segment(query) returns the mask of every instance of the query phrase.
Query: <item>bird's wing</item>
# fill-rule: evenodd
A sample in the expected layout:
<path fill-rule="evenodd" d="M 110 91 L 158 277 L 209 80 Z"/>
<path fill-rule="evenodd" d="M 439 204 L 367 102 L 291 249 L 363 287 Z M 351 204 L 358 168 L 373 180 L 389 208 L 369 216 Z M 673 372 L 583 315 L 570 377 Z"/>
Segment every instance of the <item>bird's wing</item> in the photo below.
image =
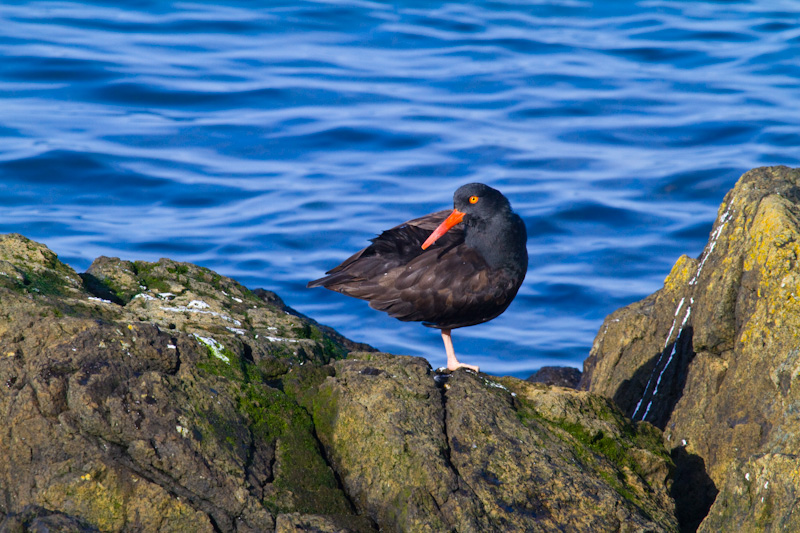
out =
<path fill-rule="evenodd" d="M 433 231 L 448 215 L 449 211 L 441 211 L 411 220 L 385 231 L 373 239 L 371 245 L 357 252 L 336 267 L 327 272 L 325 277 L 313 281 L 308 284 L 309 288 L 321 286 L 341 292 L 350 293 L 339 289 L 336 285 L 356 283 L 383 273 L 407 263 L 423 252 L 421 245 Z M 443 245 L 452 245 L 463 242 L 464 233 L 462 228 L 453 228 L 442 240 Z"/>
<path fill-rule="evenodd" d="M 420 255 L 406 265 L 393 269 L 374 281 L 374 286 L 363 286 L 364 298 L 370 300 L 370 307 L 386 312 L 392 317 L 406 321 L 422 321 L 434 326 L 447 329 L 480 323 L 495 317 L 505 309 L 513 298 L 518 288 L 501 273 L 490 269 L 481 255 L 463 245 L 442 249 L 431 248 L 429 252 Z"/>

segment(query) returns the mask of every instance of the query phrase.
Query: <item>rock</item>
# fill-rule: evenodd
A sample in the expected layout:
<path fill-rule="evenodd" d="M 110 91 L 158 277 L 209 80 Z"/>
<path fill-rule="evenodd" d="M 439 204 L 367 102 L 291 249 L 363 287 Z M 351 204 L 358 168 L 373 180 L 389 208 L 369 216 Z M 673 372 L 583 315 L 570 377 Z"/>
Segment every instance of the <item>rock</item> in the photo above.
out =
<path fill-rule="evenodd" d="M 713 505 L 707 518 L 702 522 L 699 531 L 705 533 L 724 531 L 759 532 L 780 531 L 800 531 L 800 512 L 797 508 L 797 495 L 800 490 L 800 474 L 797 467 L 800 456 L 789 454 L 767 454 L 752 456 L 744 461 L 738 459 L 731 462 L 719 495 Z"/>
<path fill-rule="evenodd" d="M 28 531 L 46 533 L 97 533 L 97 529 L 81 520 L 59 512 L 53 512 L 35 505 L 28 505 L 17 513 L 13 513 L 0 522 L 0 533 L 22 533 Z"/>
<path fill-rule="evenodd" d="M 351 515 L 342 515 L 338 516 L 332 515 L 323 516 L 317 515 L 305 515 L 298 513 L 282 514 L 277 517 L 275 533 L 374 533 L 375 529 L 372 521 L 365 517 L 355 517 Z"/>
<path fill-rule="evenodd" d="M 582 374 L 580 370 L 572 367 L 550 366 L 544 366 L 527 378 L 527 381 L 535 383 L 541 383 L 552 386 L 556 386 L 575 389 L 579 386 Z"/>
<path fill-rule="evenodd" d="M 442 390 L 436 387 L 430 367 L 424 359 L 364 353 L 333 362 L 334 375 L 320 377 L 317 392 L 300 400 L 313 414 L 317 433 L 356 508 L 388 531 L 559 531 L 568 523 L 571 531 L 676 531 L 677 523 L 666 487 L 672 463 L 660 442 L 660 432 L 648 424 L 629 424 L 609 401 L 583 392 L 554 389 L 511 378 L 489 378 L 466 372 L 455 372 Z"/>
<path fill-rule="evenodd" d="M 762 524 L 795 524 L 795 515 L 784 494 L 794 494 L 797 482 L 792 475 L 782 479 L 768 470 L 800 447 L 800 342 L 797 335 L 800 330 L 800 171 L 785 167 L 769 167 L 748 171 L 725 197 L 706 248 L 698 260 L 680 257 L 658 292 L 610 315 L 602 326 L 585 365 L 581 388 L 613 399 L 634 420 L 648 420 L 662 429 L 676 461 L 677 471 L 674 490 L 695 507 L 688 515 L 678 508 L 684 530 L 689 530 L 703 519 L 715 496 L 717 501 L 701 530 L 762 530 Z M 768 478 L 775 476 L 764 502 L 737 477 L 743 475 L 743 465 L 753 465 Z"/>
<path fill-rule="evenodd" d="M 77 518 L 103 531 L 273 531 L 277 513 L 348 515 L 354 513 L 319 447 L 310 416 L 279 389 L 275 378 L 302 364 L 323 364 L 346 353 L 347 347 L 309 322 L 267 302 L 234 281 L 197 266 L 166 260 L 148 263 L 102 258 L 91 267 L 92 283 L 82 284 L 82 279 L 43 246 L 15 234 L 0 237 L 0 383 L 4 384 L 0 398 L 0 415 L 4 421 L 0 439 L 0 485 L 5 496 L 0 511 L 14 514 L 32 505 Z M 100 284 L 105 292 L 87 292 Z"/>
<path fill-rule="evenodd" d="M 656 428 L 646 422 L 630 423 L 609 400 L 590 393 L 465 372 L 435 375 L 426 360 L 371 352 L 288 308 L 273 292 L 252 291 L 205 268 L 164 259 L 154 263 L 101 258 L 79 276 L 45 247 L 18 235 L 0 236 L 0 386 L 0 484 L 1 531 L 294 532 L 465 531 L 677 531 L 678 525 L 668 493 L 673 465 Z"/>

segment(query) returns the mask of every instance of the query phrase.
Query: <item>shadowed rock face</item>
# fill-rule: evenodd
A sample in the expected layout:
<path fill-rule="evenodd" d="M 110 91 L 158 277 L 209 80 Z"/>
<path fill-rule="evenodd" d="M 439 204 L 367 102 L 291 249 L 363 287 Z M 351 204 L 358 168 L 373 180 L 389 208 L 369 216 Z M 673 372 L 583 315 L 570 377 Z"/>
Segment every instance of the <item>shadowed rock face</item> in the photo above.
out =
<path fill-rule="evenodd" d="M 581 373 L 578 369 L 570 367 L 550 366 L 546 366 L 541 368 L 529 377 L 526 381 L 569 388 L 577 388 L 581 380 Z"/>
<path fill-rule="evenodd" d="M 586 393 L 504 378 L 490 378 L 463 372 L 436 377 L 425 360 L 370 352 L 289 309 L 272 293 L 250 290 L 205 268 L 163 259 L 153 264 L 100 257 L 85 274 L 77 275 L 44 246 L 17 235 L 0 236 L 0 446 L 0 531 L 266 531 L 291 532 L 444 531 L 613 531 L 677 531 L 677 523 L 668 492 L 672 463 L 654 426 L 626 421 L 609 400 Z"/>
<path fill-rule="evenodd" d="M 793 506 L 782 505 L 800 489 L 796 470 L 787 470 L 787 455 L 799 450 L 800 362 L 800 268 L 800 172 L 781 166 L 748 171 L 725 197 L 703 254 L 696 260 L 681 256 L 658 292 L 610 315 L 602 326 L 586 364 L 581 388 L 613 399 L 633 420 L 647 420 L 664 430 L 665 442 L 673 451 L 678 470 L 688 481 L 684 501 L 693 503 L 695 509 L 677 508 L 684 531 L 697 527 L 716 497 L 701 531 L 736 530 L 765 531 L 796 523 Z M 754 464 L 750 473 L 743 470 Z"/>

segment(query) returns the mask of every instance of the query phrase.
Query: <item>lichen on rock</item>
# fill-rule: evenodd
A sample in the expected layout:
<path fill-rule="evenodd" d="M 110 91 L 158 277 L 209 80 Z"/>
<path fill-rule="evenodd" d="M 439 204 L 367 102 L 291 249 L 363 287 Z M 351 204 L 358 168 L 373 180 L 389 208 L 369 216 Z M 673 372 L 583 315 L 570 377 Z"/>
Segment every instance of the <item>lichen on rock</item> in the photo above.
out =
<path fill-rule="evenodd" d="M 324 364 L 345 354 L 354 343 L 326 331 L 273 298 L 265 298 L 210 270 L 165 259 L 153 264 L 100 258 L 82 278 L 43 246 L 15 234 L 0 238 L 2 323 L 0 330 L 0 382 L 6 384 L 0 397 L 0 412 L 5 422 L 0 438 L 0 480 L 5 496 L 1 511 L 13 517 L 28 505 L 69 516 L 101 531 L 272 531 L 280 513 L 353 516 L 351 507 L 324 458 L 308 414 L 277 387 L 277 378 L 304 364 Z M 225 354 L 225 360 L 214 356 L 208 345 L 211 341 Z"/>
<path fill-rule="evenodd" d="M 466 372 L 455 372 L 442 390 L 436 388 L 429 365 L 423 359 L 358 353 L 333 363 L 335 374 L 324 379 L 316 396 L 305 400 L 312 412 L 321 440 L 356 507 L 373 518 L 383 528 L 399 531 L 558 531 L 567 523 L 573 531 L 677 531 L 677 527 L 666 485 L 672 463 L 662 446 L 658 429 L 641 429 L 625 421 L 617 409 L 604 399 L 565 389 L 556 389 L 511 378 L 486 378 Z M 557 404 L 557 414 L 548 414 L 547 408 Z M 608 432 L 605 441 L 597 424 Z M 614 452 L 593 444 L 600 441 Z M 637 438 L 617 438 L 629 433 Z"/>
<path fill-rule="evenodd" d="M 733 480 L 744 464 L 755 461 L 765 465 L 774 463 L 760 458 L 793 454 L 800 445 L 800 421 L 797 407 L 800 403 L 800 276 L 797 271 L 800 248 L 800 171 L 785 167 L 765 167 L 745 173 L 723 201 L 705 249 L 698 259 L 680 258 L 660 291 L 609 316 L 602 326 L 585 366 L 582 388 L 613 399 L 634 420 L 647 420 L 664 429 L 665 441 L 677 463 L 676 483 L 679 514 L 684 530 L 696 529 L 716 498 L 704 530 L 762 530 L 755 517 L 765 511 L 757 499 L 743 499 L 731 492 L 741 490 L 740 480 Z M 793 509 L 775 501 L 769 511 L 769 524 L 793 523 Z M 796 489 L 791 476 L 782 481 L 769 482 L 777 492 Z"/>

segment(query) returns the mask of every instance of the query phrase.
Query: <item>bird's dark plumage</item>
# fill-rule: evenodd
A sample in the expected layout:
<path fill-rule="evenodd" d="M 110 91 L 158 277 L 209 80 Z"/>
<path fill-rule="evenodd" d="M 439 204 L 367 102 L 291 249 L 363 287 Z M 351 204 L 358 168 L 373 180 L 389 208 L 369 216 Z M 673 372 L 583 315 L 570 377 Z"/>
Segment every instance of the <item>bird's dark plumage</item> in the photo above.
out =
<path fill-rule="evenodd" d="M 509 202 L 500 192 L 485 185 L 474 183 L 459 188 L 454 195 L 454 212 L 442 211 L 411 220 L 386 231 L 372 240 L 371 245 L 353 255 L 322 278 L 309 283 L 308 287 L 323 287 L 371 302 L 370 306 L 402 321 L 422 321 L 424 325 L 448 331 L 452 329 L 478 324 L 495 318 L 507 308 L 517 293 L 527 270 L 526 230 L 522 219 L 512 211 Z M 447 218 L 449 227 L 438 229 Z M 437 239 L 431 235 L 434 231 L 442 233 Z M 432 245 L 425 240 L 436 240 Z"/>

